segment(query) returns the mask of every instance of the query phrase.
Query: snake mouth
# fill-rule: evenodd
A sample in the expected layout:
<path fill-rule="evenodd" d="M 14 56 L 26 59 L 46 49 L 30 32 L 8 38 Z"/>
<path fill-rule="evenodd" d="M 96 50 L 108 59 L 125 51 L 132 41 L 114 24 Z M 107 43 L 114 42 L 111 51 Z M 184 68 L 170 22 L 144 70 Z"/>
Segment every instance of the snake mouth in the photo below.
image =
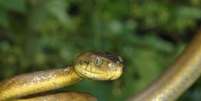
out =
<path fill-rule="evenodd" d="M 79 75 L 84 78 L 87 78 L 97 80 L 108 80 L 106 79 L 107 77 L 107 73 L 103 72 L 104 71 L 100 71 L 92 70 L 93 69 L 89 70 L 86 68 L 75 68 L 75 70 L 78 74 Z"/>
<path fill-rule="evenodd" d="M 96 80 L 114 80 L 120 77 L 122 73 L 119 71 L 106 71 L 98 69 L 93 68 L 95 69 L 93 69 L 89 67 L 88 68 L 86 67 L 78 67 L 80 68 L 75 68 L 75 70 L 79 76 L 82 76 L 80 77 Z"/>
<path fill-rule="evenodd" d="M 81 71 L 83 72 L 78 72 L 78 74 L 82 77 L 96 80 L 98 79 L 99 80 L 103 78 L 104 76 L 104 74 L 102 73 L 96 73 L 86 70 Z"/>

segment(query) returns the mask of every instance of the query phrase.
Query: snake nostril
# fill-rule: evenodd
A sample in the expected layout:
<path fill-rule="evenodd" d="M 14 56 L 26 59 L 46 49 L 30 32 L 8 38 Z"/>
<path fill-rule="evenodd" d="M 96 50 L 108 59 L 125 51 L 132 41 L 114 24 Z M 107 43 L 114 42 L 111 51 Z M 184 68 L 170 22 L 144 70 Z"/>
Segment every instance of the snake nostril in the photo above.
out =
<path fill-rule="evenodd" d="M 115 64 L 113 63 L 109 63 L 108 66 L 110 69 L 115 69 Z"/>

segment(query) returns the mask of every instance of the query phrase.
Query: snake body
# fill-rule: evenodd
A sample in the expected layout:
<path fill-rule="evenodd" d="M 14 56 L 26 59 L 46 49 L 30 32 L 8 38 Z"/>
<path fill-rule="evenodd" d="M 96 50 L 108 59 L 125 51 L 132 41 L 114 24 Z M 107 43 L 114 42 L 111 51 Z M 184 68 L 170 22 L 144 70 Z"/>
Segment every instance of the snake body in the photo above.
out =
<path fill-rule="evenodd" d="M 174 101 L 185 91 L 200 77 L 201 73 L 201 30 L 195 37 L 193 40 L 178 58 L 176 62 L 164 73 L 160 77 L 160 78 L 152 83 L 149 87 L 145 88 L 145 90 L 139 93 L 135 96 L 130 97 L 128 101 Z"/>
<path fill-rule="evenodd" d="M 67 92 L 63 93 L 51 94 L 36 96 L 37 97 L 33 97 L 29 98 L 31 97 L 20 99 L 15 99 L 15 101 L 97 101 L 96 97 L 95 97 L 91 95 L 86 93 L 76 92 Z"/>
<path fill-rule="evenodd" d="M 98 80 L 114 80 L 120 77 L 122 73 L 123 66 L 122 62 L 122 58 L 120 56 L 116 56 L 112 54 L 108 53 L 94 52 L 87 52 L 78 56 L 77 58 L 72 65 L 67 67 L 68 68 L 43 71 L 36 72 L 32 73 L 24 74 L 8 79 L 0 83 L 0 101 L 3 101 L 13 99 L 17 100 L 17 98 L 23 97 L 29 95 L 47 91 L 55 89 L 74 84 L 85 78 L 89 79 Z M 38 100 L 33 100 L 27 99 L 26 101 L 40 101 Z M 61 95 L 57 95 L 58 96 L 63 96 L 63 94 L 59 94 Z M 85 101 L 83 100 L 74 100 L 77 101 Z M 51 95 L 55 97 L 56 95 Z M 25 100 L 20 99 L 23 101 L 25 101 Z M 45 100 L 40 100 L 43 101 Z M 61 100 L 64 101 L 66 100 Z"/>

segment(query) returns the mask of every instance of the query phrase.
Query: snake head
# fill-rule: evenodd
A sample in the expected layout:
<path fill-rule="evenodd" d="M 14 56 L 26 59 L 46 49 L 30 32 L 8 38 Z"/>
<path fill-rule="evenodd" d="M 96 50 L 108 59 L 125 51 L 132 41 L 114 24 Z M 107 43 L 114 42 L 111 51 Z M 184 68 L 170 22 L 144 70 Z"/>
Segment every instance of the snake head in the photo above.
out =
<path fill-rule="evenodd" d="M 97 80 L 114 80 L 120 77 L 123 71 L 123 61 L 121 57 L 119 56 L 114 55 L 110 53 L 96 52 L 89 52 L 81 54 L 77 57 L 75 63 L 74 67 L 76 72 L 82 77 Z"/>

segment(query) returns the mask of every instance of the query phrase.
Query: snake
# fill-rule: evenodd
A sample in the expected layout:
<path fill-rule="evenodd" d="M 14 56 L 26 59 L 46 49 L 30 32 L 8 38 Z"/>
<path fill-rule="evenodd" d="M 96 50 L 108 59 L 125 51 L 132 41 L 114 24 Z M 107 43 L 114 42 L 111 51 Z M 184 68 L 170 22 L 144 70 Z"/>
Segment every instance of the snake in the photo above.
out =
<path fill-rule="evenodd" d="M 97 99 L 90 95 L 83 92 L 70 92 L 54 94 L 50 94 L 39 96 L 34 96 L 34 94 L 45 92 L 74 84 L 84 79 L 101 80 L 101 81 L 106 80 L 114 80 L 119 78 L 122 74 L 124 65 L 123 64 L 123 59 L 119 56 L 106 52 L 84 52 L 77 56 L 77 57 L 73 63 L 65 68 L 61 68 L 57 69 L 40 71 L 31 73 L 27 73 L 15 76 L 0 82 L 0 101 L 97 101 L 95 100 Z"/>
<path fill-rule="evenodd" d="M 58 69 L 54 70 L 44 71 L 20 75 L 4 81 L 0 83 L 0 101 L 8 100 L 11 99 L 17 101 L 73 101 L 72 95 L 79 100 L 73 100 L 75 101 L 96 101 L 96 98 L 92 96 L 85 93 L 72 92 L 66 93 L 52 94 L 45 96 L 38 96 L 31 98 L 19 98 L 21 97 L 37 93 L 55 89 L 74 84 L 85 78 L 89 79 L 98 80 L 114 80 L 120 77 L 122 73 L 123 65 L 123 61 L 121 57 L 109 54 L 103 53 L 98 53 L 89 52 L 82 54 L 76 59 L 74 64 L 64 69 Z M 180 96 L 200 77 L 201 73 L 201 31 L 199 31 L 190 44 L 186 48 L 181 55 L 177 58 L 176 62 L 171 65 L 169 69 L 165 72 L 156 80 L 150 85 L 142 91 L 128 98 L 128 101 L 174 101 Z M 66 98 L 66 100 L 62 100 Z"/>
<path fill-rule="evenodd" d="M 201 29 L 194 37 L 193 39 L 177 59 L 176 62 L 171 65 L 170 65 L 169 69 L 168 69 L 163 73 L 161 75 L 158 79 L 154 80 L 150 85 L 140 92 L 128 98 L 128 101 L 174 101 L 178 99 L 178 97 L 182 95 L 200 76 L 201 74 Z"/>

